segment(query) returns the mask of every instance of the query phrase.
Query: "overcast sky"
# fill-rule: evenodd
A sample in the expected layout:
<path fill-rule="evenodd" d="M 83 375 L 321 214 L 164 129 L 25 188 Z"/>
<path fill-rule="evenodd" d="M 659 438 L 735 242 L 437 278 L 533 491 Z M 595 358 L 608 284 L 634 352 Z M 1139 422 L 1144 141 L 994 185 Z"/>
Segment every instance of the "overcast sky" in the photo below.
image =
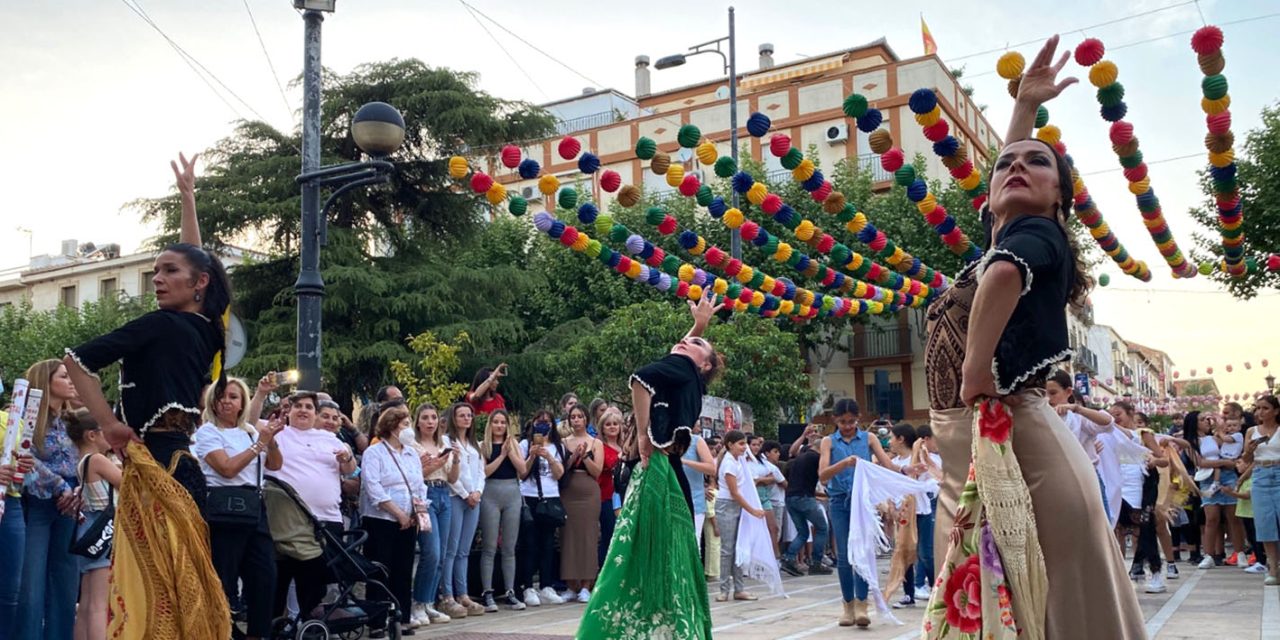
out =
<path fill-rule="evenodd" d="M 280 129 L 295 129 L 301 93 L 287 86 L 302 70 L 302 21 L 288 0 L 247 0 L 265 45 L 265 56 L 243 0 L 7 0 L 0 10 L 0 174 L 6 192 L 0 216 L 0 268 L 19 266 L 27 255 L 57 252 L 61 239 L 119 243 L 129 252 L 154 232 L 121 205 L 134 198 L 164 195 L 173 181 L 167 163 L 179 150 L 200 151 L 229 133 L 236 119 L 261 117 Z M 1274 34 L 1280 26 L 1280 6 L 1268 0 L 1137 0 L 1130 2 L 1076 1 L 790 3 L 737 1 L 738 69 L 756 69 L 758 43 L 772 42 L 779 63 L 884 38 L 903 59 L 922 54 L 919 21 L 923 13 L 946 63 L 967 68 L 965 75 L 998 132 L 1004 130 L 1012 102 L 994 68 L 999 52 L 970 55 L 1010 45 L 1032 58 L 1039 44 L 1021 44 L 1061 31 L 1068 47 L 1089 35 L 1103 40 L 1126 88 L 1126 102 L 1167 218 L 1184 251 L 1191 250 L 1193 225 L 1185 210 L 1199 201 L 1194 172 L 1204 165 L 1198 69 L 1188 35 L 1205 21 L 1223 26 L 1236 144 L 1257 124 L 1261 107 L 1280 98 Z M 562 62 L 557 64 L 455 0 L 341 0 L 324 24 L 324 65 L 343 73 L 364 62 L 414 57 L 433 65 L 480 73 L 480 88 L 504 98 L 541 102 L 575 95 L 588 86 L 633 91 L 634 55 L 662 56 L 727 33 L 725 2 L 615 2 L 552 0 L 535 3 L 468 0 L 474 8 Z M 1247 359 L 1270 358 L 1280 373 L 1280 346 L 1273 320 L 1280 316 L 1280 295 L 1271 292 L 1249 303 L 1235 301 L 1205 280 L 1173 281 L 1143 226 L 1111 150 L 1085 70 L 1070 62 L 1067 68 L 1084 82 L 1048 106 L 1082 172 L 1093 196 L 1122 243 L 1156 274 L 1149 286 L 1123 275 L 1109 262 L 1099 271 L 1112 274 L 1112 286 L 1094 294 L 1097 321 L 1113 325 L 1124 335 L 1169 352 L 1183 371 L 1214 365 L 1219 386 L 1232 393 L 1261 389 L 1261 373 L 1240 366 Z M 720 71 L 715 57 L 702 57 L 676 69 L 653 73 L 655 92 L 703 80 Z M 130 9 L 138 5 L 161 29 L 244 101 L 219 86 L 216 95 L 153 28 Z M 1196 158 L 1157 162 L 1194 153 Z"/>

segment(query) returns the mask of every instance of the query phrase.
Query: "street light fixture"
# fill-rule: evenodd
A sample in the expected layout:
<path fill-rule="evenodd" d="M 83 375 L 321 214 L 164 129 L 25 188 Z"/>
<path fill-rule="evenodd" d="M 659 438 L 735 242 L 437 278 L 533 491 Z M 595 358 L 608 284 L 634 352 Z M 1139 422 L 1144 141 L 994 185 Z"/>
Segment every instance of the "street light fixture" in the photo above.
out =
<path fill-rule="evenodd" d="M 1275 376 L 1270 374 L 1270 373 L 1264 378 L 1267 385 L 1268 392 L 1274 392 L 1276 385 L 1276 380 Z"/>
<path fill-rule="evenodd" d="M 688 53 L 679 53 L 661 57 L 654 65 L 657 70 L 668 69 L 684 65 L 689 57 L 700 54 L 711 53 L 721 55 L 723 62 L 723 70 L 729 77 L 730 138 L 731 156 L 736 166 L 738 159 L 737 89 L 736 58 L 735 10 L 731 5 L 728 9 L 728 36 L 691 46 Z M 731 257 L 741 259 L 741 232 L 736 228 L 731 230 Z M 732 190 L 732 206 L 736 209 L 739 205 L 738 191 Z M 721 43 L 727 43 L 728 51 L 727 55 L 721 48 Z"/>
<path fill-rule="evenodd" d="M 325 286 L 319 271 L 319 248 L 327 244 L 326 220 L 328 211 L 338 197 L 356 188 L 389 181 L 395 165 L 383 159 L 403 143 L 405 132 L 404 117 L 393 107 L 383 102 L 373 102 L 363 105 L 352 119 L 351 134 L 356 144 L 370 159 L 321 168 L 321 66 L 320 61 L 322 12 L 333 12 L 336 0 L 294 0 L 295 8 L 302 9 L 305 26 L 304 47 L 302 142 L 301 174 L 296 179 L 301 186 L 300 272 L 294 286 L 297 303 L 297 368 L 299 372 L 298 389 L 321 390 L 321 309 Z M 322 205 L 319 199 L 321 188 L 333 189 Z"/>

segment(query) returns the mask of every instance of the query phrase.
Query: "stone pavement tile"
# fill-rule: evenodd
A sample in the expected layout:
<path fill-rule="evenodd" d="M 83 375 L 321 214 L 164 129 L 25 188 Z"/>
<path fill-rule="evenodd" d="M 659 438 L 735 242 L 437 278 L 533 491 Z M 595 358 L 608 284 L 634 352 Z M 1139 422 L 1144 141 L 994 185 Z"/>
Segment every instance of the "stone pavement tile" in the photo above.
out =
<path fill-rule="evenodd" d="M 1257 640 L 1262 632 L 1262 579 L 1258 576 L 1244 573 L 1238 570 L 1219 567 L 1205 571 L 1196 585 L 1156 634 L 1155 640 L 1169 640 L 1219 638 L 1229 638 L 1233 640 Z"/>

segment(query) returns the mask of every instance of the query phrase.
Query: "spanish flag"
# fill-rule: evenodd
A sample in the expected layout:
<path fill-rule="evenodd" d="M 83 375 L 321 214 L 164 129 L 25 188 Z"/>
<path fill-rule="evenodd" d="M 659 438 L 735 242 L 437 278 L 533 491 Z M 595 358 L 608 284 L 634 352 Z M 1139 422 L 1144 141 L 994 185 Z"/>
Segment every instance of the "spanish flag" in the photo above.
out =
<path fill-rule="evenodd" d="M 921 14 L 921 26 L 924 51 L 924 55 L 932 55 L 936 54 L 937 48 L 936 42 L 932 36 L 928 27 Z"/>

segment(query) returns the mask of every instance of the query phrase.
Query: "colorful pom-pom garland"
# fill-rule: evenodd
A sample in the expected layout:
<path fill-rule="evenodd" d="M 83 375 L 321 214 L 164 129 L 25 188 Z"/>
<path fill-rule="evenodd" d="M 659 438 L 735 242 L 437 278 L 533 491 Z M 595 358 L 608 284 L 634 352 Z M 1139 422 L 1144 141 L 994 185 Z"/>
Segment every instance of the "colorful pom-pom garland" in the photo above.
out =
<path fill-rule="evenodd" d="M 1224 36 L 1217 26 L 1205 26 L 1195 32 L 1191 39 L 1191 47 L 1196 52 L 1204 78 L 1201 83 L 1208 134 L 1205 139 L 1220 224 L 1225 271 L 1233 278 L 1242 278 L 1249 273 L 1249 266 L 1245 257 L 1244 244 L 1245 239 L 1242 227 L 1243 205 L 1236 174 L 1230 112 L 1225 108 L 1217 108 L 1223 104 L 1229 104 L 1228 83 L 1222 72 L 1225 67 L 1225 59 L 1221 51 Z"/>
<path fill-rule="evenodd" d="M 933 112 L 939 111 L 938 98 L 933 89 L 924 88 L 914 91 L 907 106 L 916 114 L 918 120 L 924 116 L 930 116 L 924 119 L 930 124 L 921 123 L 923 133 L 927 139 L 931 141 L 933 150 L 947 168 L 954 182 L 964 190 L 975 210 L 980 210 L 987 198 L 988 186 L 975 166 L 967 157 L 967 153 L 958 138 L 950 134 L 950 126 L 946 120 L 932 116 Z M 896 158 L 890 158 L 890 165 L 900 164 Z M 892 146 L 892 136 L 885 132 L 889 139 L 889 145 Z"/>

